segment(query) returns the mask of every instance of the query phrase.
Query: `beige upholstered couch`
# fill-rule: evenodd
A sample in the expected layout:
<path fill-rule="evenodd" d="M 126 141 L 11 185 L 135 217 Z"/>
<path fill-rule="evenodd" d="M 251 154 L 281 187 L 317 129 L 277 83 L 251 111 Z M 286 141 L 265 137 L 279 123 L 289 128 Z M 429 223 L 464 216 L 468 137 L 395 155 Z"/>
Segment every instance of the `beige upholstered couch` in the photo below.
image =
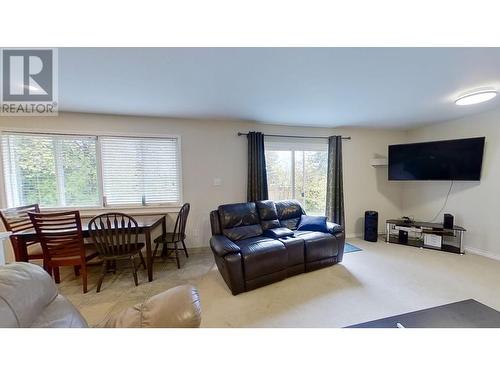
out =
<path fill-rule="evenodd" d="M 56 286 L 52 279 L 41 267 L 32 264 L 19 262 L 0 267 L 0 327 L 87 328 L 88 324 L 78 310 L 63 296 L 59 294 Z M 201 320 L 201 308 L 197 290 L 191 286 L 185 285 L 173 288 L 154 296 L 143 303 L 134 306 L 102 322 L 99 327 L 114 327 L 129 328 L 163 327 L 176 328 L 199 327 Z"/>

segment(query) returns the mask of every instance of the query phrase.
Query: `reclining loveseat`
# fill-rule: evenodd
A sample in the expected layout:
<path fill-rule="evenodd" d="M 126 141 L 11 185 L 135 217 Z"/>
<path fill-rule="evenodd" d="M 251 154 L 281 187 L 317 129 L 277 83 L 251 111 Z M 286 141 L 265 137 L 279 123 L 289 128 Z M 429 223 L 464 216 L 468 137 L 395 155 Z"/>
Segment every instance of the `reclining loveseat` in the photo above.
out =
<path fill-rule="evenodd" d="M 299 202 L 294 200 L 273 201 L 268 200 L 255 202 L 220 205 L 217 210 L 210 212 L 210 218 L 212 235 L 210 243 L 218 269 L 233 295 L 252 290 L 284 279 L 291 276 L 329 266 L 342 261 L 345 238 L 342 226 L 327 221 L 325 231 L 298 230 L 302 216 L 305 212 Z"/>

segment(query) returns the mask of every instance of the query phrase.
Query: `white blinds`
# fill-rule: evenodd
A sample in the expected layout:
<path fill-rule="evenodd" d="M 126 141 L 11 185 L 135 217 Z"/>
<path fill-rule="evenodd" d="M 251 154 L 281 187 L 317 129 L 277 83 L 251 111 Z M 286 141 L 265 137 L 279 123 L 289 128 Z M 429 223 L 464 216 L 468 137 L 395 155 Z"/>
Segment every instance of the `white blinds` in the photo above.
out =
<path fill-rule="evenodd" d="M 12 207 L 38 203 L 43 207 L 98 207 L 102 205 L 119 206 L 140 206 L 164 204 L 178 205 L 181 200 L 180 142 L 177 137 L 155 138 L 64 135 L 2 132 L 2 148 L 4 180 L 8 206 Z"/>
<path fill-rule="evenodd" d="M 99 194 L 97 174 L 96 147 L 97 138 L 86 136 L 9 133 L 2 133 L 2 146 L 5 187 L 8 206 L 18 206 L 38 203 L 42 206 L 47 207 L 95 206 L 99 204 Z"/>
<path fill-rule="evenodd" d="M 328 151 L 328 139 L 302 139 L 279 137 L 270 137 L 265 139 L 265 149 L 268 150 L 282 151 L 286 150 L 291 151 Z"/>
<path fill-rule="evenodd" d="M 101 156 L 103 183 L 103 194 L 106 205 L 148 205 L 164 203 L 179 203 L 181 199 L 180 175 L 179 142 L 177 138 L 139 138 L 117 137 L 100 137 Z"/>

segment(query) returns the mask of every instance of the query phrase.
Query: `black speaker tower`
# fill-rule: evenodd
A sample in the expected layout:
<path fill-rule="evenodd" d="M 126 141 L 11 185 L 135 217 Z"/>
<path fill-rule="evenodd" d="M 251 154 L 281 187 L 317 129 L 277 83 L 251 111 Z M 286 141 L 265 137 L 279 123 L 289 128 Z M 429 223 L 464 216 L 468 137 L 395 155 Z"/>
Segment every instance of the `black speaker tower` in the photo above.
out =
<path fill-rule="evenodd" d="M 448 229 L 453 229 L 454 227 L 454 219 L 453 215 L 444 213 L 444 217 L 443 224 L 443 228 Z"/>
<path fill-rule="evenodd" d="M 364 236 L 364 240 L 373 242 L 377 242 L 378 236 L 378 212 L 374 211 L 365 211 L 365 215 Z"/>

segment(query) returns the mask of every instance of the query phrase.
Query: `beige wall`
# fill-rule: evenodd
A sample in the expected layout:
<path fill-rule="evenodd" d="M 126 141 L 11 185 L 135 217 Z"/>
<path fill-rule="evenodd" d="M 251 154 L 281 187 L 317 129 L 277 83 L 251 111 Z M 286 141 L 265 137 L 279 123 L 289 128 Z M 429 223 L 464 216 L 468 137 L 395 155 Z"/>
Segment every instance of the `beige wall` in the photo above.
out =
<path fill-rule="evenodd" d="M 142 134 L 165 134 L 180 135 L 182 146 L 183 192 L 184 201 L 191 202 L 192 209 L 188 225 L 188 247 L 207 246 L 210 235 L 208 212 L 221 204 L 244 201 L 246 197 L 246 160 L 247 156 L 246 139 L 235 134 L 239 131 L 259 130 L 268 133 L 323 136 L 338 134 L 352 136 L 352 140 L 344 142 L 344 179 L 347 235 L 362 234 L 364 211 L 368 209 L 378 210 L 380 214 L 379 222 L 383 223 L 386 218 L 401 217 L 402 193 L 401 184 L 387 181 L 387 168 L 373 168 L 368 162 L 377 154 L 386 156 L 388 144 L 405 141 L 406 133 L 402 131 L 392 131 L 363 129 L 294 127 L 256 124 L 250 122 L 199 120 L 187 120 L 160 118 L 64 113 L 56 117 L 36 118 L 30 117 L 0 118 L 0 128 L 24 130 L 92 133 L 101 134 L 129 133 Z M 214 177 L 222 178 L 222 186 L 213 186 Z"/>
<path fill-rule="evenodd" d="M 408 132 L 408 141 L 411 142 L 486 136 L 486 141 L 481 181 L 469 182 L 455 182 L 444 212 L 454 215 L 456 224 L 464 226 L 467 230 L 464 239 L 467 250 L 500 259 L 500 222 L 498 215 L 500 208 L 500 109 L 478 115 L 468 117 L 457 120 L 414 129 Z M 450 186 L 450 182 L 403 182 L 403 213 L 422 220 L 430 220 L 442 206 Z M 442 212 L 437 220 L 442 221 Z"/>

